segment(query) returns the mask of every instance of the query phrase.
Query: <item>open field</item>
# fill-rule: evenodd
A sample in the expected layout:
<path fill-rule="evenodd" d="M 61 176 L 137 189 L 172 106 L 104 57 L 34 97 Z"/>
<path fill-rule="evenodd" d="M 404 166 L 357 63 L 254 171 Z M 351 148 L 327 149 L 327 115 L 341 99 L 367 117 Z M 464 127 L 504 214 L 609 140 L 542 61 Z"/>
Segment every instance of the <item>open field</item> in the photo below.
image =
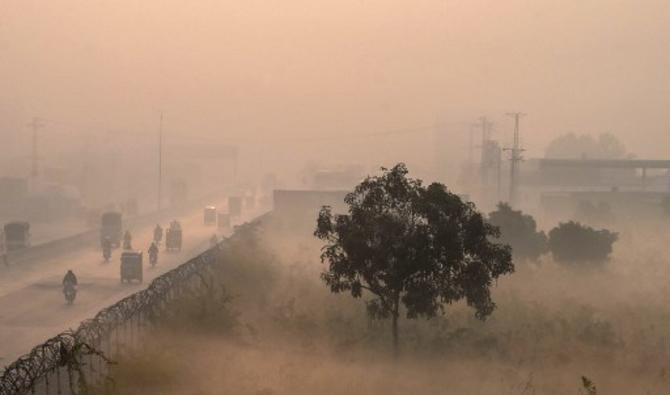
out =
<path fill-rule="evenodd" d="M 318 261 L 318 243 L 308 236 L 292 236 L 267 228 L 256 238 L 250 230 L 223 255 L 217 273 L 231 299 L 219 313 L 204 317 L 192 314 L 203 300 L 191 300 L 180 309 L 184 319 L 165 323 L 161 331 L 155 333 L 140 356 L 121 361 L 114 372 L 118 393 L 203 394 L 235 393 L 242 394 L 342 394 L 354 391 L 369 394 L 444 393 L 457 394 L 589 394 L 585 376 L 601 394 L 663 394 L 670 390 L 670 354 L 665 341 L 670 329 L 668 282 L 670 271 L 663 259 L 664 236 L 645 237 L 645 242 L 623 240 L 616 248 L 613 259 L 602 268 L 582 269 L 557 265 L 547 258 L 538 264 L 517 264 L 517 272 L 499 281 L 493 295 L 498 308 L 486 322 L 477 321 L 468 307 L 460 304 L 450 306 L 445 315 L 431 320 L 400 320 L 401 354 L 393 359 L 388 323 L 368 320 L 362 301 L 346 295 L 331 295 L 317 277 L 324 267 Z"/>

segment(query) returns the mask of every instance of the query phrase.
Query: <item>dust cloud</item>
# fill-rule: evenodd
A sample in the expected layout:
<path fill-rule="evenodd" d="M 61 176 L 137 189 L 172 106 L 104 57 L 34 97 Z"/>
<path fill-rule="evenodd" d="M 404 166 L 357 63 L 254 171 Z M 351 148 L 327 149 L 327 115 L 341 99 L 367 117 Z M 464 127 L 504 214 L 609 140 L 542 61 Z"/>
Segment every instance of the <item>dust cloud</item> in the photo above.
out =
<path fill-rule="evenodd" d="M 331 294 L 321 281 L 320 244 L 313 236 L 315 211 L 304 224 L 274 222 L 255 230 L 244 226 L 221 256 L 214 273 L 223 286 L 183 301 L 146 340 L 146 352 L 120 361 L 113 373 L 119 394 L 309 394 L 313 393 L 594 394 L 591 382 L 604 394 L 667 393 L 670 383 L 666 337 L 670 330 L 667 218 L 670 211 L 670 124 L 667 117 L 670 86 L 670 2 L 663 0 L 459 0 L 247 0 L 243 1 L 113 0 L 0 0 L 0 223 L 29 222 L 32 233 L 22 232 L 19 248 L 27 250 L 36 245 L 95 230 L 104 211 L 122 211 L 127 218 L 189 207 L 185 239 L 195 249 L 216 232 L 229 234 L 243 219 L 228 217 L 226 232 L 199 226 L 202 207 L 233 197 L 244 198 L 246 220 L 260 207 L 280 211 L 276 191 L 288 191 L 284 208 L 294 212 L 351 190 L 365 176 L 403 161 L 415 178 L 442 182 L 485 214 L 503 200 L 533 216 L 544 233 L 570 219 L 618 233 L 612 256 L 601 265 L 582 267 L 555 262 L 549 253 L 536 262 L 516 261 L 515 273 L 500 279 L 492 289 L 497 310 L 485 323 L 474 319 L 468 305 L 449 305 L 446 314 L 431 320 L 400 320 L 401 350 L 397 359 L 391 354 L 389 323 L 367 319 L 364 300 Z M 32 327 L 41 327 L 40 313 L 66 328 L 84 318 L 83 310 L 64 320 L 50 307 L 53 294 L 41 293 L 39 300 L 25 297 L 25 287 L 46 282 L 58 289 L 63 267 L 71 264 L 92 286 L 119 292 L 117 267 L 95 268 L 100 252 L 78 243 L 69 256 L 45 248 L 54 264 L 47 279 L 36 258 L 29 272 L 11 261 L 1 268 L 14 271 L 10 277 L 0 273 L 0 303 L 22 319 L 30 314 Z M 133 230 L 145 246 L 151 244 L 152 218 Z M 0 327 L 16 338 L 26 332 L 0 316 Z M 523 113 L 517 147 L 511 111 Z M 89 305 L 103 308 L 108 299 L 100 297 Z M 159 217 L 164 226 L 174 218 Z"/>
<path fill-rule="evenodd" d="M 624 239 L 605 266 L 585 268 L 561 265 L 544 256 L 540 263 L 517 262 L 516 273 L 500 280 L 493 290 L 498 309 L 485 323 L 475 319 L 471 310 L 461 303 L 449 306 L 445 315 L 429 320 L 400 320 L 401 349 L 399 358 L 392 355 L 389 323 L 367 319 L 363 300 L 330 293 L 317 276 L 325 268 L 318 260 L 320 245 L 308 234 L 296 234 L 270 225 L 243 231 L 247 234 L 233 242 L 221 258 L 219 275 L 230 298 L 222 318 L 233 325 L 204 325 L 194 322 L 172 322 L 148 340 L 149 347 L 141 355 L 122 361 L 114 375 L 119 393 L 208 394 L 228 393 L 251 394 L 342 394 L 354 391 L 369 394 L 438 393 L 471 394 L 563 394 L 584 391 L 582 375 L 595 384 L 599 394 L 662 393 L 669 387 L 666 338 L 669 327 L 667 283 L 670 273 L 660 256 L 667 238 L 654 232 L 654 224 L 647 224 L 644 240 Z"/>

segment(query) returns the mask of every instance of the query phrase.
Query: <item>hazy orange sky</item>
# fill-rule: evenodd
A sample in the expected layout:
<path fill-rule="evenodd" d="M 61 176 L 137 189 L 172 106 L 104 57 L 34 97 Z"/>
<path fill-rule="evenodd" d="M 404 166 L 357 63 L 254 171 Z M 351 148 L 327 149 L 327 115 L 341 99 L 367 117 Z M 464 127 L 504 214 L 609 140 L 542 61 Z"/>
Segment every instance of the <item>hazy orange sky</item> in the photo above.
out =
<path fill-rule="evenodd" d="M 523 139 L 531 157 L 541 155 L 546 142 L 564 132 L 616 133 L 640 157 L 670 157 L 670 1 L 563 0 L 546 1 L 418 0 L 265 0 L 225 1 L 127 0 L 93 1 L 0 0 L 0 133 L 6 141 L 24 146 L 30 133 L 24 125 L 35 115 L 48 120 L 43 133 L 66 140 L 98 131 L 118 130 L 139 136 L 155 132 L 159 111 L 166 113 L 166 127 L 176 139 L 211 139 L 267 145 L 266 150 L 306 153 L 305 157 L 332 154 L 355 159 L 369 152 L 371 143 L 383 140 L 384 158 L 421 158 L 430 147 L 430 126 L 440 119 L 454 136 L 453 152 L 464 149 L 469 123 L 484 113 L 497 120 L 496 134 L 505 144 L 510 138 L 511 123 L 503 114 L 513 109 L 529 113 L 522 123 Z M 399 129 L 416 128 L 415 134 L 354 139 L 331 150 L 336 140 L 312 141 Z"/>

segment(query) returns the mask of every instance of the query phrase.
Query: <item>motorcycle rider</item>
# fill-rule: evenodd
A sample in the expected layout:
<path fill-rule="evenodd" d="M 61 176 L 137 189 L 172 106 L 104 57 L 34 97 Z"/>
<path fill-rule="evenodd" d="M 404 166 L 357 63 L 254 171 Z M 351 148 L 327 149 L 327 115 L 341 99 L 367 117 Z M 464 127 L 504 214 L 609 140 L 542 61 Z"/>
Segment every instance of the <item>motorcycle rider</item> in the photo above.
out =
<path fill-rule="evenodd" d="M 5 236 L 3 231 L 0 231 L 0 255 L 2 262 L 6 266 L 8 266 L 8 261 L 6 248 L 5 243 Z"/>
<path fill-rule="evenodd" d="M 74 274 L 72 270 L 68 270 L 63 279 L 62 283 L 64 286 L 69 284 L 75 286 L 78 284 L 77 278 L 75 274 Z"/>
<path fill-rule="evenodd" d="M 154 240 L 158 245 L 161 241 L 163 236 L 163 231 L 162 227 L 158 224 L 157 224 L 154 230 Z"/>
<path fill-rule="evenodd" d="M 154 265 L 154 262 L 157 262 L 157 259 L 159 250 L 155 242 L 152 242 L 152 243 L 148 250 L 150 260 Z"/>
<path fill-rule="evenodd" d="M 131 245 L 132 240 L 132 236 L 129 230 L 127 230 L 124 235 L 123 237 L 124 249 L 127 250 L 131 250 L 132 248 L 132 243 Z"/>
<path fill-rule="evenodd" d="M 102 241 L 102 246 L 103 258 L 108 262 L 111 256 L 112 245 L 111 241 L 109 237 L 105 237 Z"/>
<path fill-rule="evenodd" d="M 62 282 L 63 286 L 63 292 L 69 305 L 71 304 L 76 294 L 76 287 L 78 283 L 76 275 L 71 271 L 73 270 L 68 270 L 64 277 Z M 71 299 L 69 296 L 67 295 L 71 295 Z"/>

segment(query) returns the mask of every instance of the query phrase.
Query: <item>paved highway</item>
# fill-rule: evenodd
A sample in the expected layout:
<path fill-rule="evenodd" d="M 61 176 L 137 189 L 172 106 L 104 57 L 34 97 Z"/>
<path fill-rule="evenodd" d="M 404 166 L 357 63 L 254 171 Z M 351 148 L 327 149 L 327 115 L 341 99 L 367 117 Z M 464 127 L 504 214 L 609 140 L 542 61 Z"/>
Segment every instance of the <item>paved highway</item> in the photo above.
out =
<path fill-rule="evenodd" d="M 80 322 L 95 315 L 98 311 L 122 298 L 147 286 L 152 279 L 195 256 L 209 247 L 209 240 L 216 231 L 216 227 L 203 225 L 202 209 L 180 218 L 184 235 L 182 252 L 168 253 L 161 248 L 158 263 L 154 269 L 149 266 L 146 252 L 144 259 L 144 283 L 121 284 L 119 263 L 120 249 L 114 250 L 111 263 L 104 263 L 99 246 L 86 246 L 36 262 L 28 262 L 8 267 L 0 267 L 0 366 L 7 365 L 39 343 L 64 330 L 77 327 Z M 63 276 L 68 269 L 73 269 L 79 280 L 78 294 L 73 305 L 67 305 L 64 300 L 61 283 Z M 153 225 L 131 230 L 134 249 L 146 251 L 153 237 Z M 162 225 L 165 229 L 172 218 L 166 218 Z M 250 213 L 244 217 L 252 217 Z"/>

